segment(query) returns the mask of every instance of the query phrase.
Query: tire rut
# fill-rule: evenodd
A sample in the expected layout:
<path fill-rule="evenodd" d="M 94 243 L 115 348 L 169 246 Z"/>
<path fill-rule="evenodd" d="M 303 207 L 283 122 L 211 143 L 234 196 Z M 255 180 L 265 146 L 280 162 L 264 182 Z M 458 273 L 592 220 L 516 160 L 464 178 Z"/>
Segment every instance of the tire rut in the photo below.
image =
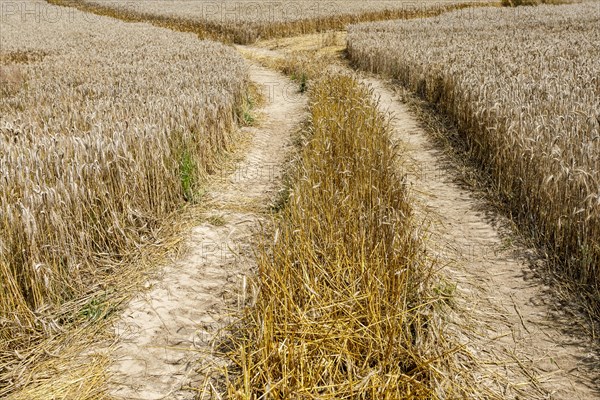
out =
<path fill-rule="evenodd" d="M 405 147 L 404 155 L 411 165 L 407 170 L 407 177 L 412 185 L 418 211 L 428 227 L 430 236 L 429 251 L 443 265 L 448 281 L 456 285 L 456 297 L 461 313 L 453 316 L 455 322 L 448 327 L 462 343 L 466 344 L 481 364 L 481 383 L 491 388 L 502 398 L 552 399 L 587 400 L 599 397 L 598 386 L 600 360 L 593 350 L 593 341 L 577 329 L 586 322 L 579 321 L 572 315 L 561 312 L 559 305 L 555 305 L 547 287 L 533 277 L 530 261 L 535 255 L 534 251 L 506 242 L 499 231 L 502 225 L 495 223 L 500 217 L 488 213 L 485 201 L 475 197 L 473 193 L 457 185 L 442 152 L 435 148 L 415 117 L 381 79 L 369 77 L 362 80 L 372 87 L 382 109 L 393 114 L 393 137 Z M 570 333 L 564 330 L 570 326 Z"/>
<path fill-rule="evenodd" d="M 197 388 L 213 392 L 212 374 L 228 362 L 214 355 L 212 342 L 222 330 L 241 315 L 239 311 L 245 300 L 239 298 L 246 276 L 252 275 L 255 265 L 252 249 L 262 222 L 268 218 L 267 209 L 277 192 L 291 134 L 299 127 L 305 112 L 305 98 L 295 92 L 288 79 L 279 74 L 250 63 L 249 76 L 260 87 L 266 99 L 257 126 L 244 128 L 252 137 L 246 156 L 233 171 L 212 187 L 205 201 L 209 202 L 206 221 L 193 228 L 183 257 L 163 269 L 159 278 L 147 283 L 149 290 L 135 297 L 126 308 L 115 328 L 119 340 L 112 355 L 115 361 L 111 368 L 110 394 L 118 398 L 151 400 L 156 399 L 192 399 L 198 396 Z"/>

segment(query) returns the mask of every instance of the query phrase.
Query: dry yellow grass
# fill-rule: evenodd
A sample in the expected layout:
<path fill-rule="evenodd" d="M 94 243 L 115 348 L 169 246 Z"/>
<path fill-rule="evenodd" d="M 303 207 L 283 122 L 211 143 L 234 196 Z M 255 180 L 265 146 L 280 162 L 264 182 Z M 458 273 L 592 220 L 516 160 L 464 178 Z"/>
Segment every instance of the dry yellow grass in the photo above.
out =
<path fill-rule="evenodd" d="M 259 250 L 258 293 L 231 348 L 240 376 L 229 386 L 229 399 L 293 399 L 308 398 L 331 399 L 382 399 L 475 398 L 457 368 L 451 380 L 443 375 L 451 363 L 449 345 L 445 340 L 439 314 L 448 293 L 438 287 L 432 262 L 425 254 L 421 236 L 413 220 L 409 194 L 401 176 L 397 151 L 391 142 L 388 121 L 379 111 L 370 91 L 348 75 L 325 76 L 314 82 L 310 94 L 310 127 L 303 138 L 302 149 L 290 173 L 291 183 L 289 198 L 276 224 L 272 241 Z"/>
<path fill-rule="evenodd" d="M 349 56 L 355 65 L 366 70 L 387 74 L 427 99 L 454 119 L 463 133 L 472 155 L 492 178 L 493 184 L 522 226 L 527 228 L 556 261 L 558 271 L 591 292 L 590 298 L 597 308 L 600 289 L 600 88 L 598 81 L 600 74 L 600 2 L 577 5 L 532 7 L 509 9 L 487 8 L 468 11 L 468 19 L 463 11 L 425 20 L 377 23 L 354 26 L 349 29 L 348 44 Z"/>
<path fill-rule="evenodd" d="M 274 2 L 270 1 L 230 0 L 212 1 L 208 0 L 188 1 L 130 1 L 124 0 L 105 2 L 98 0 L 47 0 L 53 4 L 71 6 L 86 11 L 132 21 L 150 22 L 160 26 L 166 26 L 176 30 L 196 33 L 203 38 L 209 38 L 242 44 L 252 43 L 260 39 L 293 36 L 315 32 L 342 29 L 348 24 L 369 21 L 415 18 L 436 15 L 451 10 L 486 4 L 494 4 L 497 2 L 479 2 L 472 0 L 446 0 L 436 1 L 430 0 L 417 2 L 384 0 L 380 1 L 368 1 L 346 0 L 342 1 L 286 0 Z"/>
<path fill-rule="evenodd" d="M 233 49 L 217 43 L 198 40 L 194 35 L 177 33 L 142 24 L 128 24 L 108 18 L 94 17 L 94 24 L 82 13 L 71 10 L 68 16 L 53 22 L 16 12 L 2 14 L 2 41 L 0 77 L 6 84 L 0 92 L 0 374 L 0 385 L 4 388 L 10 369 L 3 367 L 26 354 L 27 349 L 41 339 L 60 334 L 65 326 L 76 320 L 94 319 L 104 312 L 102 302 L 89 293 L 110 291 L 103 283 L 150 245 L 160 244 L 172 229 L 163 222 L 188 201 L 196 200 L 200 183 L 215 167 L 220 155 L 231 146 L 231 136 L 244 102 L 247 80 L 243 60 Z M 64 9 L 32 0 L 23 5 L 29 9 L 43 8 L 57 16 Z M 83 304 L 71 301 L 68 311 L 64 307 L 65 302 L 87 295 L 92 300 Z M 3 11 L 13 3 L 1 1 Z"/>

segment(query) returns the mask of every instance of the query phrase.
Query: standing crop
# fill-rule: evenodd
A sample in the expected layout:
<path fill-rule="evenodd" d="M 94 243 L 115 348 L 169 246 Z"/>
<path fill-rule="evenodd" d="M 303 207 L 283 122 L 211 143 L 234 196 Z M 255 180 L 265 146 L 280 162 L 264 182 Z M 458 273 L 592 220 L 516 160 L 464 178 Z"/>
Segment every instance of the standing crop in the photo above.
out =
<path fill-rule="evenodd" d="M 213 42 L 199 41 L 194 35 L 177 33 L 141 24 L 130 24 L 104 17 L 90 17 L 78 12 L 63 13 L 64 9 L 33 0 L 26 3 L 28 10 L 45 9 L 47 14 L 64 16 L 52 21 L 15 12 L 3 14 L 0 76 L 7 84 L 0 93 L 0 361 L 10 359 L 41 337 L 55 335 L 71 317 L 63 309 L 64 303 L 96 290 L 105 277 L 115 274 L 145 246 L 166 238 L 164 221 L 187 201 L 195 201 L 200 181 L 215 168 L 218 155 L 229 148 L 247 82 L 243 61 L 231 48 Z M 2 10 L 10 9 L 4 1 Z"/>
<path fill-rule="evenodd" d="M 464 135 L 472 156 L 492 179 L 495 188 L 509 206 L 513 215 L 554 258 L 559 272 L 591 290 L 591 299 L 597 308 L 600 291 L 600 79 L 600 9 L 597 2 L 578 5 L 507 9 L 487 8 L 452 13 L 439 17 L 415 21 L 399 21 L 352 26 L 349 31 L 348 48 L 351 61 L 360 68 L 392 76 L 454 118 Z"/>
<path fill-rule="evenodd" d="M 200 37 L 218 39 L 243 44 L 251 43 L 261 39 L 291 36 L 323 31 L 341 29 L 351 23 L 400 18 L 414 18 L 435 15 L 451 10 L 485 4 L 474 0 L 446 0 L 436 1 L 430 0 L 418 2 L 385 0 L 369 1 L 346 0 L 342 1 L 289 0 L 273 1 L 224 0 L 220 1 L 201 0 L 193 1 L 128 1 L 124 0 L 105 2 L 98 0 L 47 0 L 53 4 L 77 7 L 81 10 L 114 17 L 129 21 L 144 21 L 182 31 L 197 33 Z"/>

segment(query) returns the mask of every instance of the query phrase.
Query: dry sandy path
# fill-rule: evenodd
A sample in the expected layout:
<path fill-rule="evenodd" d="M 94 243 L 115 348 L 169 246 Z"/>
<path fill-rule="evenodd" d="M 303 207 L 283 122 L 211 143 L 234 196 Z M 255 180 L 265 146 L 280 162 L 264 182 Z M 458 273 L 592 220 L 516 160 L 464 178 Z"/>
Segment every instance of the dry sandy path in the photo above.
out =
<path fill-rule="evenodd" d="M 482 364 L 474 374 L 503 399 L 599 399 L 600 362 L 590 340 L 580 331 L 583 322 L 572 316 L 562 314 L 540 281 L 532 277 L 530 262 L 532 252 L 504 240 L 499 216 L 489 216 L 485 202 L 455 183 L 443 153 L 435 148 L 415 117 L 392 89 L 380 79 L 369 77 L 362 80 L 373 88 L 382 109 L 393 114 L 394 139 L 402 143 L 410 165 L 408 178 L 412 185 L 416 206 L 430 232 L 430 253 L 438 258 L 450 282 L 456 284 L 457 314 L 449 315 L 448 330 L 477 356 Z M 119 361 L 115 364 L 112 394 L 129 399 L 192 399 L 196 393 L 185 388 L 190 382 L 199 387 L 207 374 L 197 370 L 197 365 L 206 366 L 206 372 L 225 362 L 211 355 L 210 341 L 231 319 L 241 300 L 237 298 L 244 276 L 252 272 L 252 240 L 264 215 L 263 210 L 274 194 L 289 135 L 302 119 L 305 100 L 293 92 L 288 81 L 276 73 L 254 66 L 250 69 L 252 79 L 261 84 L 268 99 L 262 125 L 253 129 L 254 139 L 246 158 L 228 178 L 210 195 L 214 217 L 223 224 L 219 226 L 207 222 L 194 229 L 187 256 L 175 264 L 165 268 L 162 279 L 154 282 L 151 290 L 131 303 L 118 327 L 122 340 L 117 353 Z M 243 47 L 244 51 L 267 57 L 281 57 L 281 53 L 259 48 Z"/>
<path fill-rule="evenodd" d="M 115 360 L 111 368 L 110 394 L 118 398 L 151 400 L 158 399 L 193 399 L 198 393 L 189 386 L 211 389 L 209 376 L 224 362 L 212 354 L 211 340 L 234 319 L 244 299 L 238 298 L 247 275 L 252 273 L 254 264 L 252 248 L 262 220 L 268 218 L 266 212 L 278 189 L 280 176 L 291 134 L 295 131 L 304 117 L 305 99 L 294 90 L 295 86 L 279 74 L 251 64 L 249 68 L 250 78 L 261 87 L 266 99 L 257 127 L 245 128 L 252 137 L 245 159 L 237 165 L 231 174 L 224 174 L 222 181 L 214 185 L 207 197 L 209 204 L 205 222 L 193 228 L 184 256 L 162 270 L 160 277 L 149 283 L 149 290 L 135 297 L 127 307 L 115 328 L 119 339 L 113 356 Z"/>
<path fill-rule="evenodd" d="M 388 86 L 378 79 L 370 77 L 363 80 L 370 85 L 380 100 L 380 108 L 393 114 L 394 139 L 404 143 L 410 166 L 407 170 L 420 215 L 425 217 L 431 235 L 430 253 L 438 257 L 450 281 L 457 285 L 456 297 L 462 310 L 466 311 L 471 321 L 464 321 L 464 315 L 457 318 L 460 325 L 451 328 L 482 362 L 481 380 L 483 384 L 493 385 L 503 398 L 588 400 L 599 398 L 600 361 L 592 349 L 592 342 L 582 332 L 577 317 L 560 314 L 560 307 L 554 307 L 552 298 L 540 281 L 533 278 L 529 260 L 534 253 L 505 241 L 499 231 L 498 216 L 489 215 L 485 202 L 456 184 L 441 151 L 435 148 L 415 117 Z"/>
<path fill-rule="evenodd" d="M 363 82 L 371 86 L 380 102 L 380 109 L 393 115 L 393 138 L 401 144 L 408 165 L 405 172 L 412 186 L 417 212 L 428 230 L 429 253 L 438 259 L 449 282 L 456 285 L 456 312 L 448 316 L 447 330 L 475 356 L 481 364 L 472 372 L 481 385 L 489 388 L 501 398 L 512 399 L 548 399 L 583 400 L 600 399 L 600 359 L 592 341 L 582 330 L 586 323 L 576 315 L 565 314 L 544 285 L 532 275 L 531 260 L 535 252 L 512 243 L 509 236 L 500 234 L 506 227 L 501 217 L 487 211 L 490 207 L 473 193 L 459 186 L 442 151 L 436 148 L 414 114 L 396 93 L 392 85 L 377 77 L 360 74 Z M 281 58 L 286 51 L 266 44 L 261 47 L 245 47 L 244 51 L 257 57 Z M 310 49 L 311 39 L 307 36 L 288 39 L 288 46 L 300 44 Z M 356 73 L 337 63 L 334 68 Z"/>

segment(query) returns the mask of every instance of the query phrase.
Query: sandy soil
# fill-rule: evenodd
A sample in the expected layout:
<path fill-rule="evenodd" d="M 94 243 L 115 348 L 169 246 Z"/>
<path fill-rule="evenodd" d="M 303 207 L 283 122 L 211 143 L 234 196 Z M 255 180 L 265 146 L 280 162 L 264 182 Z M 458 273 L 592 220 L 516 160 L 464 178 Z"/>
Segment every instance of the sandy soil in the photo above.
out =
<path fill-rule="evenodd" d="M 600 399 L 600 360 L 589 338 L 582 332 L 585 322 L 561 312 L 548 290 L 534 275 L 531 265 L 532 251 L 507 241 L 500 217 L 489 214 L 485 202 L 455 183 L 443 153 L 434 147 L 415 117 L 391 88 L 379 79 L 367 76 L 364 81 L 372 86 L 382 109 L 393 114 L 394 138 L 406 146 L 406 155 L 412 164 L 408 178 L 412 185 L 417 208 L 431 234 L 429 253 L 439 258 L 450 283 L 455 284 L 456 315 L 449 315 L 448 331 L 467 346 L 481 361 L 481 368 L 475 371 L 482 385 L 490 386 L 504 399 Z M 148 290 L 136 296 L 126 308 L 115 327 L 119 339 L 110 371 L 112 378 L 109 391 L 113 397 L 128 399 L 192 399 L 203 393 L 210 395 L 219 367 L 228 362 L 213 353 L 214 338 L 238 316 L 245 299 L 240 298 L 247 276 L 253 273 L 252 249 L 270 202 L 275 198 L 290 136 L 304 117 L 305 99 L 294 91 L 295 86 L 279 74 L 252 64 L 249 69 L 252 80 L 260 85 L 267 99 L 260 122 L 256 127 L 246 128 L 253 138 L 245 158 L 207 195 L 208 209 L 204 222 L 193 229 L 187 245 L 188 252 L 171 265 L 164 266 L 160 277 L 148 282 Z M 276 40 L 277 47 L 297 44 L 302 50 L 314 47 L 314 36 Z M 244 52 L 253 52 L 263 57 L 281 57 L 283 52 L 267 48 L 243 48 Z"/>
<path fill-rule="evenodd" d="M 382 109 L 393 114 L 394 139 L 401 142 L 410 165 L 407 171 L 413 190 L 416 208 L 430 232 L 429 253 L 439 259 L 450 284 L 455 285 L 456 314 L 448 316 L 448 333 L 461 342 L 479 359 L 480 365 L 472 371 L 479 381 L 504 399 L 599 399 L 600 361 L 582 327 L 586 324 L 572 315 L 563 314 L 544 285 L 534 275 L 531 262 L 534 252 L 511 242 L 503 230 L 502 218 L 489 212 L 485 202 L 456 183 L 444 154 L 433 146 L 428 136 L 391 86 L 372 76 L 362 80 L 372 86 Z M 214 370 L 225 362 L 212 354 L 211 341 L 232 319 L 244 300 L 238 298 L 245 276 L 251 273 L 253 265 L 251 247 L 265 208 L 274 194 L 289 135 L 302 118 L 304 100 L 295 95 L 286 80 L 275 73 L 253 66 L 252 79 L 263 85 L 265 94 L 270 98 L 264 110 L 264 123 L 254 130 L 254 140 L 247 157 L 211 196 L 213 212 L 207 222 L 195 228 L 189 244 L 190 253 L 174 265 L 165 268 L 162 279 L 152 283 L 152 289 L 132 302 L 118 326 L 122 339 L 113 371 L 115 376 L 112 394 L 129 399 L 192 399 L 196 392 L 184 389 L 189 383 L 201 388 Z M 282 57 L 282 52 L 261 48 L 239 47 L 243 53 L 267 57 Z"/>
<path fill-rule="evenodd" d="M 192 399 L 199 393 L 191 387 L 202 390 L 208 394 L 213 390 L 211 376 L 218 373 L 218 367 L 228 362 L 212 354 L 213 341 L 225 327 L 237 317 L 244 300 L 239 298 L 239 294 L 254 266 L 252 246 L 269 205 L 276 195 L 280 182 L 281 170 L 291 134 L 297 129 L 304 116 L 305 100 L 283 76 L 252 64 L 249 69 L 251 79 L 261 87 L 266 100 L 256 127 L 248 128 L 252 141 L 245 158 L 211 190 L 207 197 L 210 211 L 205 216 L 206 222 L 195 227 L 187 244 L 188 251 L 180 260 L 164 268 L 160 278 L 148 283 L 149 290 L 138 296 L 129 304 L 115 328 L 119 337 L 118 347 L 114 353 L 114 362 L 110 371 L 112 375 L 110 394 L 118 398 L 151 400 L 156 399 Z"/>

